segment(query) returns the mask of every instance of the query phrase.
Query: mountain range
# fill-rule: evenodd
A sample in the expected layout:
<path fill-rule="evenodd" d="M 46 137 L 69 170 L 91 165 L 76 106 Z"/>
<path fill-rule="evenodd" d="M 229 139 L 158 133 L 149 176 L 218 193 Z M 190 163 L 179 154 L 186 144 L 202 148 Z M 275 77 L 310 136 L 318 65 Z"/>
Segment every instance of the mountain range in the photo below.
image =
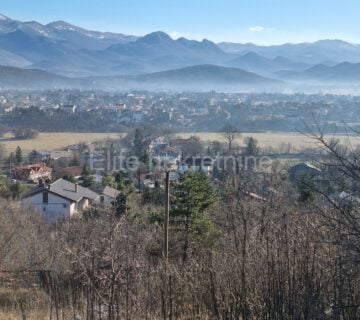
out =
<path fill-rule="evenodd" d="M 260 76 L 256 74 L 239 69 L 233 68 L 210 65 L 198 65 L 194 66 L 153 73 L 134 75 L 83 77 L 78 78 L 61 76 L 37 69 L 27 69 L 4 66 L 0 66 L 0 89 L 59 89 L 63 88 L 96 89 L 122 89 L 126 90 L 133 89 L 160 90 L 181 90 L 206 91 L 212 88 L 227 90 L 244 90 L 278 88 L 284 84 L 280 81 Z"/>
<path fill-rule="evenodd" d="M 128 84 L 162 88 L 177 86 L 203 88 L 207 84 L 211 90 L 221 86 L 246 85 L 250 87 L 257 85 L 262 86 L 266 83 L 278 86 L 280 81 L 293 82 L 310 81 L 341 82 L 360 81 L 360 46 L 339 40 L 323 40 L 313 43 L 289 44 L 270 46 L 261 46 L 253 44 L 225 43 L 215 43 L 205 39 L 201 41 L 189 40 L 185 38 L 173 39 L 166 33 L 158 31 L 140 37 L 116 33 L 92 31 L 61 21 L 44 24 L 35 21 L 23 22 L 0 15 L 0 65 L 5 66 L 0 69 L 0 85 L 3 87 L 16 85 L 16 76 L 27 76 L 33 80 L 19 79 L 20 86 L 38 83 L 34 80 L 39 76 L 39 85 L 50 86 L 44 79 L 48 79 L 51 86 L 84 86 L 92 83 L 124 86 Z M 10 74 L 6 83 L 6 73 Z M 16 68 L 29 69 L 21 71 Z"/>
<path fill-rule="evenodd" d="M 311 64 L 313 65 L 323 63 L 331 65 L 332 64 L 337 64 L 345 61 L 355 63 L 360 62 L 360 45 L 350 43 L 340 40 L 322 40 L 312 43 L 287 44 L 268 46 L 261 46 L 250 43 L 244 44 L 222 42 L 224 43 L 218 43 L 219 48 L 228 53 L 235 54 L 244 54 L 249 52 L 253 52 L 271 59 L 278 57 L 284 57 L 290 60 L 302 63 Z"/>
<path fill-rule="evenodd" d="M 327 66 L 323 64 L 320 64 L 300 72 L 288 71 L 281 71 L 277 73 L 277 77 L 289 81 L 296 81 L 300 82 L 307 81 L 318 81 L 330 83 L 352 83 L 360 81 L 360 63 L 354 63 L 344 62 L 333 66 Z"/>

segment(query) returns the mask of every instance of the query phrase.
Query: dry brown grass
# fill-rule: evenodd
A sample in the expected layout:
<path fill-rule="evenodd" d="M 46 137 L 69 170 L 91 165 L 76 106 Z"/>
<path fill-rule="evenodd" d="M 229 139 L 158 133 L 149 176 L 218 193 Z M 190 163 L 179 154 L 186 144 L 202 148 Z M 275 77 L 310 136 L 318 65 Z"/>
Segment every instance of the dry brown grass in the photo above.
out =
<path fill-rule="evenodd" d="M 25 312 L 25 314 L 20 313 L 22 312 L 4 311 L 0 311 L 0 320 L 19 320 L 23 319 L 30 320 L 44 320 L 51 319 L 46 311 L 37 310 L 35 311 Z"/>
<path fill-rule="evenodd" d="M 0 320 L 25 319 L 29 320 L 36 319 L 48 319 L 48 316 L 46 307 L 47 299 L 44 293 L 36 289 L 7 288 L 0 288 Z"/>
<path fill-rule="evenodd" d="M 1 139 L 0 138 L 0 143 L 5 147 L 6 152 L 11 152 L 15 150 L 18 145 L 25 153 L 29 152 L 34 149 L 41 150 L 53 151 L 57 151 L 61 150 L 66 146 L 76 144 L 82 142 L 93 143 L 91 142 L 103 141 L 107 139 L 115 139 L 119 138 L 119 133 L 82 133 L 60 132 L 55 133 L 40 133 L 39 136 L 33 139 L 23 140 L 17 140 L 12 137 L 8 135 Z"/>
<path fill-rule="evenodd" d="M 0 140 L 0 144 L 2 144 L 7 152 L 13 152 L 19 145 L 25 154 L 34 149 L 52 151 L 61 151 L 64 147 L 82 142 L 90 143 L 107 140 L 108 139 L 117 139 L 121 136 L 117 133 L 73 133 L 69 132 L 47 133 L 44 132 L 39 134 L 38 138 L 26 140 L 16 140 L 10 136 L 6 136 Z M 313 147 L 316 147 L 315 141 L 299 133 L 271 132 L 266 132 L 264 133 L 243 133 L 242 138 L 249 136 L 252 136 L 258 140 L 260 146 L 264 148 L 271 147 L 276 147 L 283 143 L 289 143 L 294 147 L 298 149 Z M 194 133 L 181 133 L 177 135 L 186 138 L 194 135 L 205 141 L 223 140 L 221 133 L 209 132 L 198 132 Z M 360 138 L 352 137 L 349 139 L 354 146 L 360 145 Z M 335 136 L 341 140 L 345 141 L 346 137 L 344 134 Z"/>
<path fill-rule="evenodd" d="M 32 310 L 23 312 L 19 311 L 4 311 L 0 310 L 0 320 L 24 320 L 22 319 L 31 320 L 45 320 L 56 319 L 56 314 L 54 313 L 50 318 L 49 309 L 39 309 L 37 310 Z M 74 319 L 73 315 L 71 311 L 67 311 L 69 312 L 60 312 L 59 317 L 60 315 L 60 319 Z"/>
<path fill-rule="evenodd" d="M 294 147 L 299 149 L 304 148 L 317 147 L 314 140 L 299 133 L 277 132 L 265 132 L 263 133 L 242 133 L 242 138 L 251 136 L 257 139 L 259 143 L 260 147 L 266 148 L 269 147 L 276 147 L 283 143 L 290 143 Z M 198 137 L 204 141 L 213 141 L 217 140 L 222 141 L 224 140 L 221 133 L 207 132 L 198 132 L 194 133 L 183 133 L 178 135 L 184 138 L 187 138 L 193 135 Z M 349 139 L 353 145 L 360 145 L 360 138 L 353 136 Z M 343 141 L 344 143 L 347 138 L 347 135 L 336 135 L 335 137 Z M 329 138 L 333 136 L 327 136 Z"/>
<path fill-rule="evenodd" d="M 39 289 L 34 288 L 30 289 L 18 288 L 0 288 L 0 320 L 41 320 L 56 319 L 55 314 L 50 317 L 50 312 L 49 297 L 44 292 Z M 73 319 L 73 310 L 67 309 L 59 311 L 59 315 L 61 319 Z"/>

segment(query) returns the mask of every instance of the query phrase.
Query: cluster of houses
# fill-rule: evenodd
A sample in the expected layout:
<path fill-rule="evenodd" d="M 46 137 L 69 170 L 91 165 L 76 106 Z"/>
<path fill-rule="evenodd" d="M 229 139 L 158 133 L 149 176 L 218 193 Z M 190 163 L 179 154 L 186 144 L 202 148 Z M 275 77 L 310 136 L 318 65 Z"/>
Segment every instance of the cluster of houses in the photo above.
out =
<path fill-rule="evenodd" d="M 30 164 L 17 166 L 12 169 L 12 178 L 37 185 L 24 194 L 23 199 L 24 203 L 30 204 L 45 215 L 50 222 L 64 216 L 73 216 L 94 204 L 112 206 L 120 192 L 109 186 L 102 187 L 103 172 L 98 172 L 92 176 L 97 188 L 91 189 L 81 186 L 83 170 L 83 166 L 66 164 L 59 167 L 54 164 L 51 153 L 34 150 L 28 154 Z M 209 156 L 195 156 L 183 157 L 181 147 L 190 142 L 194 138 L 169 140 L 164 137 L 158 137 L 149 139 L 147 152 L 154 166 L 153 170 L 142 172 L 134 178 L 136 188 L 140 189 L 145 188 L 154 189 L 157 182 L 162 186 L 164 179 L 164 170 L 171 171 L 170 177 L 171 181 L 177 181 L 181 175 L 189 171 L 194 172 L 202 172 L 211 177 L 217 160 Z M 301 182 L 304 176 L 310 177 L 317 187 L 324 190 L 328 187 L 327 182 L 323 177 L 321 168 L 307 162 L 301 162 L 290 167 L 288 171 L 289 178 L 295 183 Z M 355 203 L 352 195 L 342 192 L 338 197 L 338 201 Z M 104 158 L 104 153 L 95 150 L 90 158 L 85 151 L 84 164 L 91 158 Z M 266 201 L 265 197 L 249 192 L 245 195 L 261 201 Z M 357 198 L 355 202 L 360 202 Z"/>
<path fill-rule="evenodd" d="M 313 115 L 317 115 L 322 122 L 330 126 L 346 122 L 356 125 L 360 124 L 358 108 L 360 97 L 352 96 L 327 95 L 319 94 L 314 95 L 296 94 L 297 95 L 242 93 L 217 93 L 213 92 L 201 93 L 189 92 L 180 94 L 176 93 L 152 92 L 134 93 L 118 92 L 111 95 L 101 92 L 62 90 L 50 90 L 50 91 L 14 93 L 10 91 L 0 94 L 0 120 L 4 120 L 4 125 L 12 125 L 18 109 L 27 109 L 34 106 L 50 116 L 56 111 L 65 112 L 70 119 L 76 113 L 76 119 L 90 116 L 94 119 L 100 119 L 107 124 L 107 129 L 116 130 L 121 126 L 131 127 L 135 124 L 146 123 L 182 130 L 186 129 L 199 130 L 220 130 L 226 120 L 237 124 L 245 131 L 262 130 L 292 131 L 303 127 L 304 121 L 309 125 L 315 125 Z M 40 121 L 37 125 L 44 126 Z"/>
<path fill-rule="evenodd" d="M 28 160 L 29 164 L 16 166 L 12 168 L 11 177 L 16 180 L 22 181 L 30 184 L 30 189 L 23 195 L 22 200 L 25 205 L 30 205 L 35 208 L 45 216 L 47 220 L 54 221 L 60 217 L 68 216 L 71 217 L 79 213 L 93 204 L 99 204 L 107 206 L 112 206 L 120 192 L 108 186 L 102 187 L 101 183 L 103 176 L 99 173 L 92 176 L 100 176 L 93 181 L 97 183 L 98 188 L 89 189 L 81 186 L 81 180 L 83 167 L 79 165 L 67 165 L 58 167 L 51 154 L 44 151 L 34 150 L 28 154 Z M 141 174 L 138 188 L 155 188 L 156 180 L 162 184 L 164 179 L 164 167 L 171 171 L 171 180 L 176 181 L 180 175 L 188 171 L 198 172 L 202 171 L 209 175 L 211 174 L 214 160 L 210 158 L 205 161 L 200 157 L 189 157 L 182 160 L 181 148 L 172 144 L 164 138 L 157 138 L 151 140 L 148 146 L 148 151 L 154 163 L 157 163 L 162 169 Z M 105 157 L 99 150 L 98 154 L 95 151 L 91 157 Z M 85 151 L 84 161 L 85 165 L 89 159 Z M 182 142 L 185 143 L 190 139 L 183 139 Z"/>
<path fill-rule="evenodd" d="M 148 149 L 151 159 L 162 167 L 165 167 L 169 170 L 177 173 L 181 175 L 188 171 L 195 172 L 203 172 L 210 176 L 213 170 L 215 159 L 211 157 L 197 156 L 193 156 L 183 157 L 181 150 L 181 145 L 191 142 L 193 138 L 191 137 L 187 139 L 178 139 L 171 141 L 169 141 L 162 137 L 151 140 Z"/>
<path fill-rule="evenodd" d="M 34 150 L 28 154 L 28 164 L 21 165 L 10 168 L 9 174 L 12 180 L 21 181 L 29 185 L 29 189 L 22 197 L 22 202 L 24 206 L 30 205 L 38 211 L 41 212 L 48 221 L 54 221 L 61 217 L 67 216 L 71 217 L 87 208 L 93 204 L 98 204 L 111 205 L 115 200 L 119 192 L 113 188 L 107 187 L 103 190 L 99 192 L 95 192 L 80 185 L 83 167 L 79 166 L 60 166 L 53 165 L 56 161 L 51 153 L 43 151 Z M 77 182 L 72 182 L 62 178 L 66 176 Z"/>

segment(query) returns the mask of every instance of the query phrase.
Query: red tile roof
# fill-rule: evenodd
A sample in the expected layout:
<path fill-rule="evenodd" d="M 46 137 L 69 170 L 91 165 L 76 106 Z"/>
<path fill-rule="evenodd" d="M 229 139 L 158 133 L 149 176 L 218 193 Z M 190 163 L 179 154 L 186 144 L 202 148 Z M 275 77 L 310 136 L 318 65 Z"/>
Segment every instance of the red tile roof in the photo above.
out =
<path fill-rule="evenodd" d="M 64 168 L 61 170 L 62 174 L 70 175 L 74 177 L 81 176 L 82 174 L 82 167 L 76 166 L 70 166 L 72 167 L 68 167 Z"/>
<path fill-rule="evenodd" d="M 24 171 L 29 171 L 33 170 L 35 171 L 44 170 L 49 171 L 53 170 L 51 168 L 46 166 L 45 164 L 41 163 L 38 163 L 29 165 L 18 166 L 14 168 L 15 170 Z"/>

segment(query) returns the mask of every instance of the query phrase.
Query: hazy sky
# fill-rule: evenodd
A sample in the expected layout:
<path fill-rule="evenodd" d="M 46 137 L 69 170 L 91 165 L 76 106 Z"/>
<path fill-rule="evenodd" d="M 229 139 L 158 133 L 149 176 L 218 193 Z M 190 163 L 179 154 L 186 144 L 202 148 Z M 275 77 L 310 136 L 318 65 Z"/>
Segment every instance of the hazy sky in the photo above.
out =
<path fill-rule="evenodd" d="M 45 23 L 56 20 L 62 20 L 91 29 L 141 35 L 154 31 L 162 30 L 175 37 L 183 36 L 194 39 L 206 38 L 215 41 L 253 42 L 261 44 L 275 44 L 287 42 L 294 42 L 315 41 L 321 39 L 342 39 L 352 42 L 360 43 L 360 0 L 354 0 L 182 0 L 1 0 L 0 12 L 14 19 L 23 20 L 36 20 Z"/>

